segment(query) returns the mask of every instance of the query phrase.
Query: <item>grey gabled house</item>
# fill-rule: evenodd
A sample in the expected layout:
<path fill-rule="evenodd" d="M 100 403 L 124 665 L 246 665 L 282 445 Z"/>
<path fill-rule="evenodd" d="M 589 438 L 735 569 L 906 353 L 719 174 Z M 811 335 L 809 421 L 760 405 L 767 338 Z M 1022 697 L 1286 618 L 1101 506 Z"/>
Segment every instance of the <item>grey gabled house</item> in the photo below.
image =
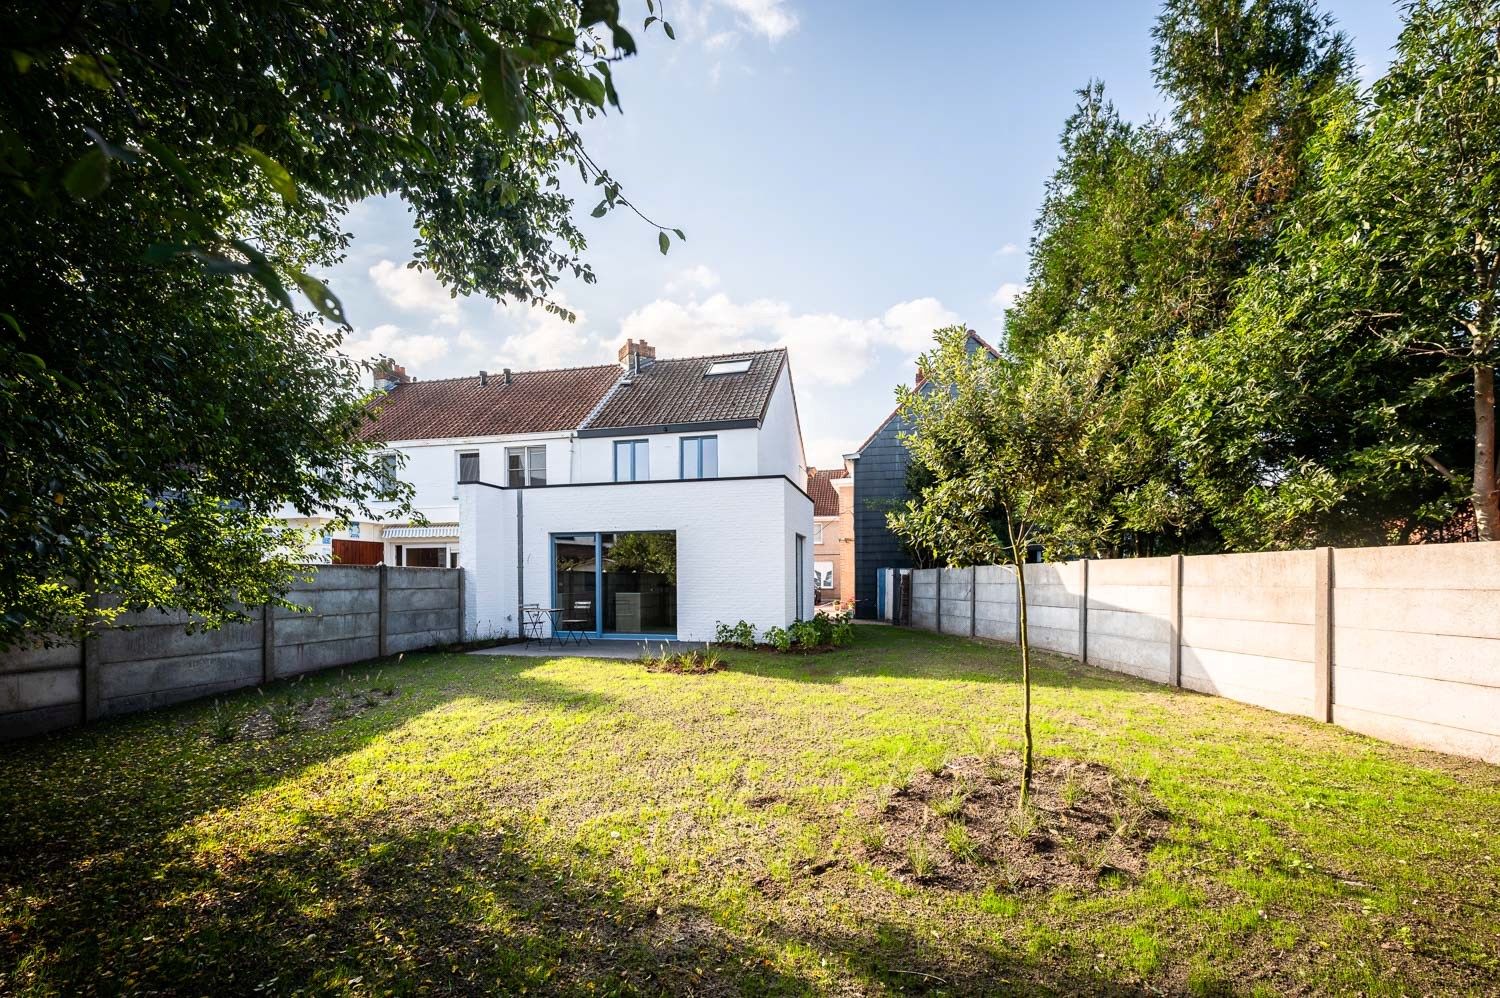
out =
<path fill-rule="evenodd" d="M 857 449 L 845 456 L 846 467 L 853 480 L 854 576 L 852 588 L 856 616 L 865 619 L 877 618 L 877 572 L 884 568 L 915 568 L 903 542 L 886 527 L 886 514 L 911 498 L 906 483 L 911 457 L 899 437 L 912 429 L 897 408 L 886 418 Z M 969 330 L 969 350 L 983 349 L 997 356 L 996 351 L 973 330 Z M 918 391 L 928 390 L 919 373 L 917 383 Z"/>

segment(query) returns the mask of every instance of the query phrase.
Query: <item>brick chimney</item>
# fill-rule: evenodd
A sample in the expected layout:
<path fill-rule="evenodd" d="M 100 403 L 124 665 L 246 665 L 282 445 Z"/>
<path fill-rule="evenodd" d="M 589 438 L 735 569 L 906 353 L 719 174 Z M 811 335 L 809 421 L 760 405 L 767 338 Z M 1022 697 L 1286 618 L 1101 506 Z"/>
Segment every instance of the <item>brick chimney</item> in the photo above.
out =
<path fill-rule="evenodd" d="M 407 384 L 412 380 L 407 374 L 404 366 L 397 365 L 389 361 L 383 361 L 374 368 L 373 375 L 374 387 L 383 391 L 390 391 L 398 385 Z"/>
<path fill-rule="evenodd" d="M 650 365 L 656 358 L 656 349 L 643 340 L 638 342 L 632 339 L 628 339 L 626 344 L 619 349 L 618 359 L 622 367 L 629 373 L 633 373 Z"/>

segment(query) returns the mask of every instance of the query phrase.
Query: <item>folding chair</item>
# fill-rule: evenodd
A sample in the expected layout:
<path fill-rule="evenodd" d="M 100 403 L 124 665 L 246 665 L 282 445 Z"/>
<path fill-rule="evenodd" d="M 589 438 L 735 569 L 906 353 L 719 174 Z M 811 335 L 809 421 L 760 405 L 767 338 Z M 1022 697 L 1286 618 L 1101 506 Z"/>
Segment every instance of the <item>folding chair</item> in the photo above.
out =
<path fill-rule="evenodd" d="M 576 644 L 592 643 L 588 633 L 594 629 L 594 603 L 590 600 L 574 601 L 571 611 L 564 616 L 561 622 L 565 639 L 571 637 Z"/>
<path fill-rule="evenodd" d="M 539 604 L 524 604 L 520 606 L 521 621 L 521 635 L 527 648 L 534 641 L 541 642 L 549 639 L 548 635 L 544 634 L 543 627 L 546 617 Z"/>

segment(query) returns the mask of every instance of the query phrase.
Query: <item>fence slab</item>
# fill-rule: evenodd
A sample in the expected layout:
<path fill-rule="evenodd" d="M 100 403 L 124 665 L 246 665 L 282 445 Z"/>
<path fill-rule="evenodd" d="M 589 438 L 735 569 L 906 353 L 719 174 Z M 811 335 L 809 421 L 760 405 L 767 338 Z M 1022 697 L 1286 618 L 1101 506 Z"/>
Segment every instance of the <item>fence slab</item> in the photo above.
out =
<path fill-rule="evenodd" d="M 1100 667 L 1293 714 L 1309 716 L 1393 741 L 1500 762 L 1500 543 L 1489 543 L 1108 560 L 1025 566 L 1031 645 L 1080 658 Z M 996 565 L 972 569 L 912 571 L 912 625 L 1013 643 L 1017 640 L 1016 582 L 1011 567 Z"/>
<path fill-rule="evenodd" d="M 460 641 L 462 588 L 460 570 L 340 565 L 316 567 L 310 580 L 298 582 L 288 594 L 289 601 L 307 608 L 301 612 L 278 608 L 268 615 L 258 606 L 244 609 L 251 621 L 187 633 L 195 619 L 182 612 L 136 612 L 121 616 L 122 626 L 103 629 L 88 645 L 88 655 L 77 645 L 22 649 L 0 655 L 0 741 L 74 725 L 85 719 L 140 711 L 321 669 L 352 664 L 379 656 L 381 623 L 392 633 L 390 651 L 402 652 Z M 385 575 L 388 599 L 381 600 L 380 579 Z"/>

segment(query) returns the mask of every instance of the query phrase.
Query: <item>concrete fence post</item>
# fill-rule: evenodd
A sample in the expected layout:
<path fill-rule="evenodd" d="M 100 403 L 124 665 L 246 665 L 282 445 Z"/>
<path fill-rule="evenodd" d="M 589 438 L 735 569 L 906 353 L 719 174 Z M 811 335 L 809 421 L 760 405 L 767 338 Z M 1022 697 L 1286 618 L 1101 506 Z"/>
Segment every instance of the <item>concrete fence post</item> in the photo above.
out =
<path fill-rule="evenodd" d="M 466 640 L 465 629 L 465 611 L 466 589 L 464 569 L 460 566 L 458 570 L 456 591 L 457 601 L 457 641 L 461 643 Z"/>
<path fill-rule="evenodd" d="M 1087 638 L 1088 593 L 1089 583 L 1089 559 L 1082 559 L 1078 562 L 1080 577 L 1078 611 L 1078 646 L 1080 663 L 1088 663 Z"/>
<path fill-rule="evenodd" d="M 1171 557 L 1170 566 L 1169 597 L 1169 613 L 1171 624 L 1170 665 L 1170 684 L 1176 687 L 1182 687 L 1182 582 L 1184 562 L 1184 555 L 1176 554 Z"/>
<path fill-rule="evenodd" d="M 970 573 L 969 611 L 969 636 L 972 638 L 976 636 L 977 590 L 977 566 L 971 566 Z"/>
<path fill-rule="evenodd" d="M 388 610 L 389 592 L 388 566 L 381 564 L 378 569 L 378 655 L 383 658 L 389 655 L 389 614 Z"/>
<path fill-rule="evenodd" d="M 1333 632 L 1334 549 L 1330 547 L 1319 547 L 1313 553 L 1315 561 L 1314 680 L 1314 718 L 1324 722 L 1332 722 L 1334 689 L 1333 662 L 1334 645 Z"/>
<path fill-rule="evenodd" d="M 942 599 L 943 579 L 943 571 L 942 567 L 933 568 L 935 589 L 935 631 L 939 634 L 943 633 Z"/>
<path fill-rule="evenodd" d="M 101 700 L 100 680 L 101 664 L 100 643 L 97 632 L 97 625 L 91 625 L 80 641 L 81 696 L 80 701 L 82 720 L 85 723 L 98 719 L 101 715 Z"/>
<path fill-rule="evenodd" d="M 267 684 L 272 682 L 277 678 L 275 625 L 276 619 L 276 606 L 267 602 L 263 607 L 263 625 L 261 633 L 262 671 L 262 683 Z"/>

